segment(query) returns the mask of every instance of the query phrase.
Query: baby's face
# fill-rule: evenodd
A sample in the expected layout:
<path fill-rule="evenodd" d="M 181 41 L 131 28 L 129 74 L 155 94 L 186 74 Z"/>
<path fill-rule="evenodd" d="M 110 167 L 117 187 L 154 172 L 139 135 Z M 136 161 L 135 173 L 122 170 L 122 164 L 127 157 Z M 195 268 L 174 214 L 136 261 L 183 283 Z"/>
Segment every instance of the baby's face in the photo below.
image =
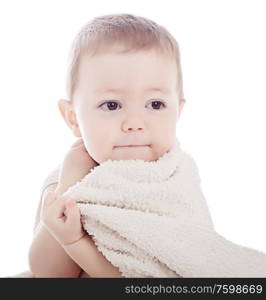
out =
<path fill-rule="evenodd" d="M 88 152 L 96 162 L 101 163 L 108 159 L 116 160 L 137 159 L 142 159 L 146 161 L 154 161 L 171 148 L 176 137 L 176 125 L 184 102 L 178 103 L 177 84 L 177 73 L 175 61 L 151 50 L 129 54 L 117 54 L 112 52 L 107 54 L 101 54 L 94 57 L 83 57 L 80 64 L 78 83 L 74 96 L 75 103 L 74 109 L 79 134 L 83 139 Z"/>

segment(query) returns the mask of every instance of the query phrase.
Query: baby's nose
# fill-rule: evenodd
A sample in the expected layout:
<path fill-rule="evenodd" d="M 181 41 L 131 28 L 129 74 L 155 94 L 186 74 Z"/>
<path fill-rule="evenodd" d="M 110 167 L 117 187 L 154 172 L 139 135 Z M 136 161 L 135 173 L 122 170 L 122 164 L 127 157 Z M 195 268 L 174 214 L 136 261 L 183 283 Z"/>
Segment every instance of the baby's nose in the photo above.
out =
<path fill-rule="evenodd" d="M 124 131 L 139 131 L 144 129 L 144 123 L 142 119 L 138 118 L 130 118 L 132 119 L 128 119 L 124 121 L 122 126 Z"/>

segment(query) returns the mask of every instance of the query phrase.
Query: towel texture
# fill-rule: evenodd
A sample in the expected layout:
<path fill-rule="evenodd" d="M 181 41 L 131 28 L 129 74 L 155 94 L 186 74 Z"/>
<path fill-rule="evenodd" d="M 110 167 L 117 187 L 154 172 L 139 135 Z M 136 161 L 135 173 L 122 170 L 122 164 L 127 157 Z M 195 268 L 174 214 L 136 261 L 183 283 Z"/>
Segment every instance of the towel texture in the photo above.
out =
<path fill-rule="evenodd" d="M 98 249 L 114 266 L 118 267 L 124 277 L 266 277 L 266 254 L 257 250 L 236 244 L 216 232 L 207 204 L 201 189 L 199 172 L 196 163 L 190 154 L 182 149 L 177 138 L 173 147 L 156 161 L 150 162 L 138 159 L 124 160 L 108 160 L 92 169 L 85 177 L 67 190 L 63 195 L 77 200 L 81 215 L 81 221 L 85 230 L 90 234 Z M 57 182 L 60 168 L 60 164 L 45 178 L 42 191 L 50 184 Z"/>

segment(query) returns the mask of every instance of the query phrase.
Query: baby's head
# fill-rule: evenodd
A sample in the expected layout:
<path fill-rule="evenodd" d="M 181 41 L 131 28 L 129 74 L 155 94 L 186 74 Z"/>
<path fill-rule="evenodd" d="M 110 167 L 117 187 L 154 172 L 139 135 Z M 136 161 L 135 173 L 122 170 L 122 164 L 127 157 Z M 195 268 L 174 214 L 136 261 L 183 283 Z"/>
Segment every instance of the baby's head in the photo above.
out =
<path fill-rule="evenodd" d="M 172 147 L 176 137 L 176 125 L 185 101 L 183 94 L 182 75 L 178 43 L 165 28 L 146 18 L 129 14 L 112 14 L 96 18 L 86 24 L 76 36 L 70 50 L 67 80 L 67 99 L 59 99 L 58 106 L 61 114 L 74 135 L 83 139 L 85 147 L 92 158 L 100 164 L 109 159 L 113 160 L 142 159 L 146 161 L 155 161 Z"/>

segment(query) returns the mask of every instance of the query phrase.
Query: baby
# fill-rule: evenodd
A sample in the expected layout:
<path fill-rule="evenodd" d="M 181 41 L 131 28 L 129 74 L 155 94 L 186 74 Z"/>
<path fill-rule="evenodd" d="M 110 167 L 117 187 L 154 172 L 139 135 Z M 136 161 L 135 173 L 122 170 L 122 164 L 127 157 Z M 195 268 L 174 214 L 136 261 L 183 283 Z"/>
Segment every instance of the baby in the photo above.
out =
<path fill-rule="evenodd" d="M 148 161 L 155 161 L 172 147 L 176 137 L 176 126 L 185 102 L 183 95 L 182 78 L 179 50 L 177 42 L 167 30 L 149 19 L 129 14 L 114 14 L 95 18 L 84 26 L 75 38 L 71 48 L 67 82 L 67 99 L 60 99 L 58 105 L 61 115 L 71 130 L 74 136 L 80 139 L 68 155 L 74 156 L 73 151 L 86 158 L 80 163 L 80 175 L 74 174 L 73 169 L 66 167 L 73 158 L 66 157 L 58 186 L 50 187 L 50 191 L 56 189 L 56 194 L 46 192 L 43 198 L 44 202 L 42 208 L 44 224 L 37 221 L 38 227 L 30 249 L 29 258 L 31 271 L 35 277 L 122 277 L 118 270 L 99 252 L 89 236 L 82 231 L 79 212 L 74 201 L 68 201 L 59 195 L 85 175 L 92 167 L 109 159 L 114 160 L 141 159 Z M 55 219 L 64 212 L 64 218 L 69 218 L 69 224 L 63 229 L 60 224 L 55 225 Z M 66 183 L 62 177 L 74 176 Z"/>

